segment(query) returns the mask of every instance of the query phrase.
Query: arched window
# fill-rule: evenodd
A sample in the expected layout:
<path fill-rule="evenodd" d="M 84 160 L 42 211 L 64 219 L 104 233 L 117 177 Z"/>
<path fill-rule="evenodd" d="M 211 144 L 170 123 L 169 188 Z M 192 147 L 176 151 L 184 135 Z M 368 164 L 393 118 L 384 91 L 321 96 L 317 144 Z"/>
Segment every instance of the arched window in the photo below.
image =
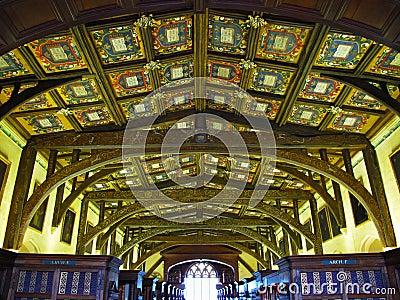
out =
<path fill-rule="evenodd" d="M 210 264 L 206 262 L 197 262 L 191 266 L 187 272 L 186 277 L 189 278 L 215 278 L 217 277 L 217 273 L 214 267 Z"/>
<path fill-rule="evenodd" d="M 185 284 L 185 300 L 217 300 L 217 291 L 216 287 L 219 281 L 218 275 L 216 270 L 214 266 L 207 262 L 197 262 L 192 264 L 189 268 L 186 273 Z"/>

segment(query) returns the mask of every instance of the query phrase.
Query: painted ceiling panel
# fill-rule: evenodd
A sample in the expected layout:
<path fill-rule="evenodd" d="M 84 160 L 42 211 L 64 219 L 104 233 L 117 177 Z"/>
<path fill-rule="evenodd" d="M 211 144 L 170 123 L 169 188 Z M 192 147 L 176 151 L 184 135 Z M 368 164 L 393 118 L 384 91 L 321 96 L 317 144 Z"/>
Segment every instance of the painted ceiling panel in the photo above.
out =
<path fill-rule="evenodd" d="M 209 61 L 207 67 L 207 76 L 220 79 L 223 80 L 233 83 L 239 83 L 242 73 L 240 68 L 236 64 L 224 62 L 216 61 Z"/>
<path fill-rule="evenodd" d="M 233 125 L 227 122 L 222 122 L 207 120 L 206 122 L 207 128 L 211 133 L 221 131 L 232 131 L 233 127 Z"/>
<path fill-rule="evenodd" d="M 96 183 L 91 186 L 88 190 L 90 191 L 94 191 L 109 190 L 111 188 L 111 184 L 107 182 L 104 182 L 100 183 Z"/>
<path fill-rule="evenodd" d="M 320 77 L 319 75 L 314 73 L 309 75 L 306 80 L 306 82 L 302 90 L 299 94 L 300 98 L 310 99 L 319 101 L 330 102 L 334 102 L 339 94 L 343 87 L 343 84 L 337 81 L 327 78 Z"/>
<path fill-rule="evenodd" d="M 293 73 L 285 70 L 268 68 L 258 67 L 253 74 L 252 81 L 250 88 L 251 89 L 258 91 L 266 92 L 276 94 L 284 95 L 292 77 Z"/>
<path fill-rule="evenodd" d="M 134 168 L 125 168 L 117 172 L 113 173 L 113 175 L 111 175 L 115 178 L 125 178 L 127 177 L 136 175 L 136 172 Z"/>
<path fill-rule="evenodd" d="M 233 94 L 231 93 L 223 91 L 225 90 L 219 89 L 209 89 L 207 92 L 207 107 L 214 109 L 226 111 L 233 112 L 236 107 L 237 103 L 237 99 L 231 95 Z"/>
<path fill-rule="evenodd" d="M 99 56 L 103 64 L 106 65 L 121 62 L 131 61 L 145 58 L 142 42 L 139 36 L 139 33 L 137 28 L 133 26 L 119 26 L 121 27 L 116 27 L 91 31 L 91 35 L 96 47 Z"/>
<path fill-rule="evenodd" d="M 400 77 L 400 53 L 397 51 L 388 47 L 384 46 L 380 52 L 374 60 L 370 64 L 366 71 L 377 74 L 388 75 L 398 77 Z"/>
<path fill-rule="evenodd" d="M 85 79 L 83 80 L 74 82 L 70 84 L 65 85 L 56 89 L 66 104 L 70 105 L 77 104 L 89 103 L 103 100 L 99 92 L 97 84 L 94 79 Z"/>
<path fill-rule="evenodd" d="M 17 111 L 24 111 L 37 110 L 56 107 L 56 105 L 49 93 L 44 93 L 28 101 L 24 104 L 18 107 Z"/>
<path fill-rule="evenodd" d="M 134 70 L 132 71 L 118 72 L 110 73 L 109 76 L 110 81 L 114 90 L 115 95 L 118 97 L 123 97 L 151 91 L 152 87 L 149 80 L 149 75 L 147 71 L 143 70 Z"/>
<path fill-rule="evenodd" d="M 230 172 L 229 177 L 230 179 L 238 181 L 244 181 L 251 182 L 254 176 L 255 175 L 250 173 L 250 174 L 235 172 Z"/>
<path fill-rule="evenodd" d="M 142 117 L 147 117 L 152 116 L 158 113 L 158 109 L 157 106 L 154 101 L 149 100 L 143 101 L 137 101 L 127 102 L 121 103 L 121 105 L 127 119 L 129 120 L 130 119 Z"/>
<path fill-rule="evenodd" d="M 286 180 L 286 188 L 291 189 L 309 189 L 307 185 L 303 183 L 298 180 L 294 179 L 290 179 L 292 180 Z"/>
<path fill-rule="evenodd" d="M 387 88 L 389 93 L 392 98 L 397 99 L 397 101 L 400 101 L 400 97 L 399 99 L 400 93 L 400 88 L 397 86 L 389 84 L 387 84 Z"/>
<path fill-rule="evenodd" d="M 274 167 L 268 166 L 270 167 L 265 168 L 264 170 L 264 174 L 267 175 L 277 177 L 275 176 L 282 177 L 287 177 L 288 175 L 287 173 L 280 170 Z"/>
<path fill-rule="evenodd" d="M 96 106 L 98 107 L 93 107 L 86 109 L 76 109 L 75 108 L 74 113 L 76 117 L 82 126 L 86 127 L 89 126 L 95 126 L 104 125 L 108 124 L 112 122 L 112 120 L 107 109 L 105 107 L 101 106 Z"/>
<path fill-rule="evenodd" d="M 223 156 L 216 156 L 209 154 L 205 154 L 204 157 L 206 159 L 203 161 L 207 164 L 213 165 L 217 165 L 222 167 L 226 167 L 228 162 L 227 158 Z"/>
<path fill-rule="evenodd" d="M 62 72 L 82 69 L 87 67 L 82 55 L 73 39 L 71 35 L 66 35 L 64 36 L 40 39 L 30 43 L 28 45 L 38 62 L 46 73 Z"/>
<path fill-rule="evenodd" d="M 354 69 L 359 63 L 369 48 L 372 44 L 372 41 L 361 37 L 352 35 L 337 33 L 331 33 L 327 35 L 327 36 L 324 44 L 315 63 L 316 66 L 331 67 L 343 68 L 350 69 Z"/>
<path fill-rule="evenodd" d="M 256 57 L 264 59 L 273 60 L 291 63 L 297 63 L 299 59 L 300 55 L 304 48 L 310 30 L 311 29 L 293 26 L 288 26 L 277 24 L 269 23 L 261 28 L 261 34 L 258 43 L 258 47 Z"/>
<path fill-rule="evenodd" d="M 179 111 L 187 109 L 194 108 L 193 93 L 194 92 L 188 91 L 190 92 L 184 91 L 183 92 L 177 93 L 176 92 L 173 96 L 167 97 L 166 96 L 165 105 L 167 108 L 167 110 L 172 112 L 175 111 Z"/>
<path fill-rule="evenodd" d="M 258 184 L 268 186 L 273 189 L 279 189 L 282 185 L 284 183 L 284 179 L 279 177 L 276 177 L 272 178 L 269 176 L 265 176 L 264 175 L 258 183 Z"/>
<path fill-rule="evenodd" d="M 360 114 L 349 112 L 344 111 L 344 112 L 337 114 L 334 119 L 328 127 L 337 130 L 352 132 L 356 132 L 365 133 L 373 124 L 378 118 L 377 116 L 373 116 L 365 114 Z"/>
<path fill-rule="evenodd" d="M 309 105 L 295 105 L 288 120 L 289 122 L 301 125 L 313 126 L 314 127 L 319 125 L 324 117 L 328 111 L 328 109 L 322 107 L 318 107 Z"/>
<path fill-rule="evenodd" d="M 274 120 L 281 104 L 281 101 L 265 99 L 258 97 L 254 97 L 254 101 L 248 101 L 244 103 L 244 111 L 251 115 L 258 116 L 265 116 L 272 120 Z"/>
<path fill-rule="evenodd" d="M 128 189 L 132 186 L 137 187 L 142 185 L 140 179 L 136 177 L 134 178 L 128 178 L 125 180 L 118 180 L 117 183 L 121 189 Z"/>
<path fill-rule="evenodd" d="M 33 135 L 51 133 L 63 131 L 72 129 L 72 127 L 68 121 L 65 116 L 53 113 L 45 113 L 40 115 L 28 115 L 21 117 L 17 117 L 17 119 L 21 124 L 23 126 L 27 129 L 29 133 Z"/>
<path fill-rule="evenodd" d="M 161 84 L 166 84 L 176 80 L 179 80 L 193 77 L 193 60 L 191 59 L 180 59 L 179 62 L 174 62 L 163 64 L 159 70 L 159 72 L 161 80 Z"/>
<path fill-rule="evenodd" d="M 192 20 L 191 16 L 184 16 L 180 17 L 169 18 L 165 19 L 153 20 L 153 28 L 152 33 L 155 52 L 159 55 L 161 55 L 179 52 L 192 49 Z"/>
<path fill-rule="evenodd" d="M 4 104 L 5 102 L 9 101 L 10 98 L 14 89 L 14 86 L 12 85 L 6 85 L 1 88 L 0 97 L 0 104 Z M 36 83 L 22 83 L 18 92 L 18 94 L 27 89 L 28 88 L 36 86 Z"/>
<path fill-rule="evenodd" d="M 244 55 L 245 53 L 247 43 L 246 39 L 248 32 L 246 25 L 246 21 L 241 19 L 213 15 L 209 17 L 208 49 L 212 51 L 225 52 L 235 54 Z"/>
<path fill-rule="evenodd" d="M 381 110 L 386 108 L 378 101 L 378 100 L 361 91 L 361 90 L 356 89 L 352 89 L 352 91 L 346 101 L 345 104 L 356 107 L 360 107 L 364 108 L 375 109 Z"/>
<path fill-rule="evenodd" d="M 231 170 L 238 170 L 251 172 L 255 172 L 259 164 L 259 162 L 258 161 L 250 160 L 248 161 L 236 158 L 234 158 L 231 162 Z"/>
<path fill-rule="evenodd" d="M 8 78 L 25 75 L 30 74 L 32 74 L 27 64 L 19 54 L 17 50 L 13 51 L 11 51 L 1 56 L 0 57 L 0 79 Z"/>

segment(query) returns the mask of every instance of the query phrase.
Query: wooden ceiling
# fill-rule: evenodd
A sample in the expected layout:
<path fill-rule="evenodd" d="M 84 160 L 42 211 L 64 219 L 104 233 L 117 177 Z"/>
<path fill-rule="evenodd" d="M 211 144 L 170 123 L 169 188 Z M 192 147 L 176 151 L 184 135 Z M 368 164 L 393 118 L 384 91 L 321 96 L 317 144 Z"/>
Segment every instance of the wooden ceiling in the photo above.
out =
<path fill-rule="evenodd" d="M 400 5 L 398 1 L 359 0 L 337 1 L 302 1 L 298 0 L 266 1 L 131 1 L 28 0 L 24 1 L 1 1 L 0 50 L 3 54 L 0 60 L 0 115 L 9 121 L 28 139 L 45 140 L 60 133 L 105 132 L 122 131 L 128 121 L 160 114 L 164 117 L 153 128 L 159 130 L 168 129 L 175 120 L 196 112 L 206 112 L 234 116 L 236 111 L 244 110 L 252 116 L 266 116 L 273 125 L 293 134 L 315 135 L 352 133 L 370 136 L 394 114 L 400 115 L 399 91 L 400 77 Z M 248 163 L 242 162 L 240 155 L 232 158 L 222 154 L 199 153 L 176 156 L 186 175 L 196 175 L 201 167 L 216 175 L 206 188 L 221 189 L 229 177 L 239 181 L 246 180 L 249 190 L 265 178 L 274 190 L 315 190 L 301 179 L 306 170 L 281 163 L 261 173 L 262 157 L 253 155 Z M 128 191 L 130 186 L 145 188 L 151 180 L 162 189 L 175 189 L 164 169 L 160 155 L 152 155 L 144 159 L 137 159 L 130 168 L 124 168 L 121 161 L 77 178 L 77 185 L 88 183 L 87 178 L 102 171 L 101 175 L 82 190 L 96 201 L 95 193 L 99 191 Z M 185 92 L 162 99 L 151 99 L 144 104 L 140 103 L 147 95 L 163 86 L 191 77 L 211 77 L 226 80 L 239 86 L 253 96 L 257 103 L 250 105 L 244 101 L 228 102 L 223 92 L 210 90 L 207 99 L 195 99 L 192 93 Z M 263 214 L 240 204 L 230 206 L 224 217 L 264 218 Z M 74 157 L 73 150 L 58 151 L 57 161 L 61 167 L 70 164 Z M 270 203 L 284 209 L 293 210 L 293 198 L 289 196 L 278 203 L 272 198 Z M 338 164 L 343 156 L 339 149 L 327 149 L 330 163 Z M 118 199 L 104 204 L 110 213 L 128 203 Z M 249 126 L 234 117 L 233 125 L 241 131 L 247 131 Z M 87 149 L 80 152 L 80 159 L 90 156 L 93 150 Z M 309 155 L 320 156 L 318 149 L 307 149 Z M 142 212 L 138 218 L 151 218 L 152 212 Z M 312 173 L 313 180 L 322 180 L 318 173 Z M 157 210 L 169 211 L 168 207 L 158 206 Z M 188 213 L 195 213 L 192 207 L 186 206 Z M 296 199 L 302 204 L 307 197 Z M 210 124 L 220 129 L 222 124 Z"/>

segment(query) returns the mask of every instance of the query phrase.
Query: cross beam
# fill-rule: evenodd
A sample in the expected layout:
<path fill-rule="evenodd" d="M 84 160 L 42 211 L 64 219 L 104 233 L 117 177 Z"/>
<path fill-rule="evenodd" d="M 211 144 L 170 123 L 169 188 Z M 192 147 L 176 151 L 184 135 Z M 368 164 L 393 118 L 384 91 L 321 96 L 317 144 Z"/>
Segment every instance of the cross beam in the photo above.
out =
<path fill-rule="evenodd" d="M 358 149 L 366 147 L 368 141 L 365 135 L 352 133 L 337 133 L 321 134 L 321 132 L 304 132 L 304 134 L 295 135 L 289 132 L 297 132 L 296 126 L 286 125 L 285 128 L 277 129 L 273 129 L 276 144 L 264 145 L 264 147 L 291 148 L 297 148 L 320 149 L 324 148 L 335 149 L 341 149 L 345 148 L 350 149 Z M 31 143 L 36 149 L 41 150 L 55 149 L 59 150 L 86 149 L 118 149 L 123 147 L 125 130 L 120 131 L 91 133 L 87 132 L 77 133 L 70 132 L 60 133 L 56 135 L 46 135 L 46 137 L 37 136 L 31 137 Z M 148 131 L 138 131 L 138 135 L 143 135 L 147 136 L 146 146 L 151 147 L 160 146 L 163 142 L 166 132 L 164 131 L 152 130 Z M 251 132 L 241 132 L 240 134 L 247 145 L 258 145 L 259 142 L 256 134 Z M 208 150 L 215 148 L 218 144 L 211 142 L 206 144 L 201 144 L 202 147 L 206 146 Z M 180 130 L 176 130 L 176 138 L 181 137 L 182 131 Z M 124 147 L 135 147 L 134 142 L 129 145 L 124 145 Z M 194 147 L 199 144 L 193 144 Z M 192 142 L 187 143 L 192 144 Z"/>
<path fill-rule="evenodd" d="M 186 188 L 184 194 L 178 190 L 164 190 L 163 194 L 172 199 L 179 199 L 180 202 L 185 203 L 193 203 L 206 201 L 206 200 L 216 196 L 222 191 L 219 190 L 206 188 L 192 189 Z M 121 201 L 136 201 L 136 198 L 131 191 L 97 191 L 93 192 L 87 192 L 85 200 L 90 201 L 104 201 L 108 202 Z M 302 190 L 267 190 L 264 199 L 309 199 L 310 192 Z M 160 198 L 158 190 L 139 190 L 134 193 L 142 198 L 152 199 L 155 201 L 160 201 L 160 205 L 163 198 Z M 240 202 L 247 203 L 251 197 L 253 192 L 250 190 L 244 190 L 238 200 Z M 226 198 L 227 202 L 231 202 L 231 199 Z"/>
<path fill-rule="evenodd" d="M 165 220 L 161 218 L 150 217 L 148 218 L 136 219 L 132 219 L 125 222 L 124 221 L 124 225 L 132 227 L 140 227 L 144 228 L 159 227 L 182 227 L 182 231 L 186 228 L 207 229 L 231 229 L 233 225 L 236 227 L 268 227 L 272 225 L 276 225 L 276 223 L 264 219 L 262 220 L 255 218 L 228 219 L 224 218 L 216 218 L 194 224 L 180 223 Z"/>

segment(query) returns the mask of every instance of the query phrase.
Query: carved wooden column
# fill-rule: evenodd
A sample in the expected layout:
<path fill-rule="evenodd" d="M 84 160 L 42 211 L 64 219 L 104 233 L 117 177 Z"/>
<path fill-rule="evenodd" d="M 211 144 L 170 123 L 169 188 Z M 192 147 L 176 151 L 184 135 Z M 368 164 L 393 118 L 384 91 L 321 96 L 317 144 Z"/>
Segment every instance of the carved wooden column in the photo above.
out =
<path fill-rule="evenodd" d="M 17 177 L 15 183 L 13 195 L 8 218 L 6 232 L 4 242 L 4 248 L 9 249 L 17 249 L 17 240 L 19 232 L 23 208 L 28 198 L 29 189 L 31 181 L 37 153 L 37 151 L 28 143 L 24 148 L 21 155 L 19 164 L 18 169 Z"/>
<path fill-rule="evenodd" d="M 105 211 L 106 205 L 105 201 L 101 201 L 100 204 L 99 218 L 99 222 L 100 224 L 103 220 L 104 222 L 105 215 Z M 99 249 L 101 252 L 101 254 L 106 254 L 107 248 L 108 243 L 106 242 L 104 246 L 100 249 Z M 101 240 L 100 235 L 97 239 L 97 241 L 99 241 Z"/>
<path fill-rule="evenodd" d="M 54 210 L 52 224 L 53 227 L 57 227 L 59 225 L 59 221 L 64 216 L 60 216 L 60 209 L 62 205 L 64 198 L 65 183 L 64 183 L 57 188 L 56 199 L 54 207 Z M 79 161 L 79 157 L 81 150 L 79 149 L 74 149 L 72 155 L 71 164 L 75 162 Z M 73 177 L 72 182 L 71 193 L 75 190 L 77 181 L 77 177 Z"/>
<path fill-rule="evenodd" d="M 369 143 L 363 151 L 363 155 L 371 188 L 372 194 L 377 200 L 380 212 L 384 220 L 383 224 L 383 228 L 385 236 L 385 243 L 387 247 L 396 247 L 395 233 L 394 233 L 392 220 L 390 214 L 381 174 L 375 150 L 371 144 Z"/>
<path fill-rule="evenodd" d="M 287 254 L 289 255 L 289 242 L 288 235 L 284 228 L 282 227 L 283 240 L 283 244 L 284 248 L 283 251 Z M 277 207 L 280 211 L 282 210 L 281 203 L 280 199 L 277 199 L 276 202 Z"/>
<path fill-rule="evenodd" d="M 132 269 L 132 266 L 134 262 L 134 248 L 132 248 L 132 249 L 129 253 L 129 262 L 128 266 L 129 264 L 129 269 Z"/>
<path fill-rule="evenodd" d="M 272 269 L 271 257 L 271 253 L 269 249 L 268 249 L 265 254 L 265 259 L 268 263 L 268 264 L 267 268 L 270 269 Z"/>
<path fill-rule="evenodd" d="M 339 212 L 339 218 L 342 220 L 338 220 L 338 224 L 342 224 L 341 228 L 346 228 L 346 223 L 342 197 L 340 187 L 340 185 L 336 182 L 332 180 L 331 179 L 332 185 L 332 186 L 334 193 L 336 202 L 337 200 Z M 321 149 L 320 152 L 320 156 L 323 161 L 329 162 L 327 151 L 326 149 Z M 322 175 L 320 179 L 324 178 Z M 325 186 L 326 188 L 326 185 L 322 185 Z"/>
<path fill-rule="evenodd" d="M 292 251 L 293 255 L 299 254 L 298 253 L 299 248 L 301 249 L 302 246 L 300 234 L 297 232 L 295 232 L 295 236 L 291 237 L 293 238 L 291 239 L 297 241 L 298 247 L 295 242 L 292 241 L 291 244 Z M 293 209 L 294 219 L 298 222 L 300 223 L 299 210 L 298 204 L 298 200 L 294 198 L 293 203 Z"/>
<path fill-rule="evenodd" d="M 114 254 L 116 251 L 116 236 L 117 232 L 116 230 L 111 234 L 110 249 L 110 255 L 114 255 Z"/>
<path fill-rule="evenodd" d="M 317 203 L 314 197 L 315 196 L 310 196 L 309 201 L 311 218 L 312 220 L 314 230 L 314 234 L 315 234 L 317 241 L 318 239 L 322 245 L 322 233 L 320 224 L 317 211 Z M 323 254 L 323 249 L 317 249 L 314 244 L 314 248 L 315 254 Z"/>
<path fill-rule="evenodd" d="M 82 245 L 82 248 L 78 248 L 78 245 L 81 245 L 81 242 L 86 231 L 86 227 L 88 211 L 89 201 L 86 201 L 84 198 L 81 203 L 80 219 L 79 222 L 77 247 L 76 250 L 76 254 L 84 254 L 85 247 L 86 246 Z"/>
<path fill-rule="evenodd" d="M 283 241 L 284 249 L 285 254 L 290 255 L 289 248 L 289 239 L 288 234 L 284 228 L 282 228 L 283 237 Z"/>
<path fill-rule="evenodd" d="M 277 246 L 276 236 L 275 232 L 272 227 L 267 228 L 269 229 L 270 240 L 274 246 Z M 272 263 L 279 258 L 275 254 L 271 252 L 271 257 Z"/>
<path fill-rule="evenodd" d="M 132 263 L 131 259 L 131 252 L 130 250 L 127 254 L 126 252 L 126 256 L 125 261 L 123 258 L 124 263 L 123 267 L 126 268 L 128 268 L 129 264 Z M 125 229 L 123 238 L 123 242 L 122 246 L 128 242 L 129 238 L 129 229 L 128 225 Z M 124 259 L 124 256 L 123 257 Z"/>

